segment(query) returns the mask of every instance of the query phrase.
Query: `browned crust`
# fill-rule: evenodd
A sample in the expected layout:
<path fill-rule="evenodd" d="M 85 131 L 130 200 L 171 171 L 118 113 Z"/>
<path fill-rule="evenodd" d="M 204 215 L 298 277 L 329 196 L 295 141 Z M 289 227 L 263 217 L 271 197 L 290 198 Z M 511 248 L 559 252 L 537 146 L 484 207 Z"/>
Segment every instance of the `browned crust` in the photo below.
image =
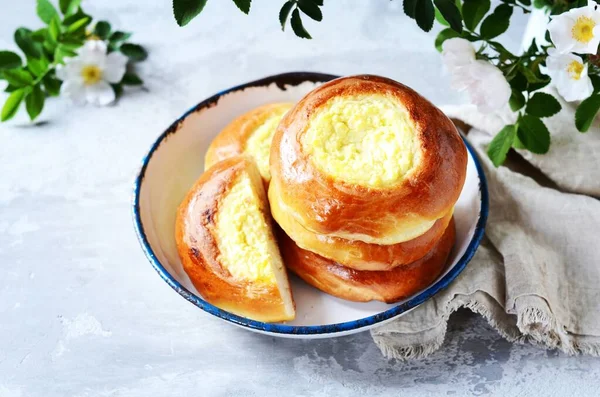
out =
<path fill-rule="evenodd" d="M 271 148 L 270 161 L 272 177 L 269 194 L 284 202 L 302 225 L 313 232 L 347 238 L 358 235 L 369 236 L 374 239 L 383 239 L 396 231 L 400 227 L 420 221 L 432 221 L 441 218 L 451 210 L 460 195 L 466 176 L 467 155 L 465 146 L 453 123 L 436 107 L 413 90 L 393 80 L 371 75 L 361 75 L 337 79 L 322 85 L 308 94 L 286 114 L 277 128 Z M 400 183 L 387 188 L 370 188 L 337 180 L 319 171 L 301 150 L 301 139 L 314 113 L 330 99 L 339 96 L 352 96 L 361 94 L 378 94 L 395 98 L 405 106 L 411 119 L 415 124 L 422 151 L 421 164 Z"/>
<path fill-rule="evenodd" d="M 400 267 L 387 271 L 360 271 L 348 268 L 306 250 L 301 249 L 285 234 L 281 232 L 280 245 L 287 267 L 309 284 L 329 294 L 347 300 L 363 302 L 375 300 L 391 303 L 404 299 L 429 286 L 445 269 L 447 259 L 452 249 L 455 239 L 455 226 L 452 219 L 450 224 L 437 244 L 425 257 L 409 265 Z"/>
<path fill-rule="evenodd" d="M 203 174 L 193 186 L 179 207 L 176 220 L 176 242 L 179 255 L 185 271 L 196 288 L 206 301 L 220 308 L 242 316 L 261 321 L 271 322 L 289 320 L 280 292 L 275 285 L 256 284 L 234 278 L 231 274 L 219 261 L 220 252 L 216 235 L 215 217 L 218 213 L 220 204 L 226 193 L 243 172 L 250 174 L 257 188 L 262 189 L 261 179 L 253 161 L 246 156 L 238 156 L 219 162 Z M 270 219 L 265 194 L 263 190 L 261 203 L 265 218 L 269 223 Z"/>
<path fill-rule="evenodd" d="M 425 256 L 439 241 L 447 227 L 452 217 L 452 211 L 436 221 L 430 229 L 419 237 L 405 242 L 389 245 L 370 244 L 357 240 L 350 240 L 328 235 L 317 234 L 306 229 L 284 210 L 280 209 L 278 200 L 272 200 L 271 205 L 271 210 L 274 217 L 278 219 L 279 226 L 290 236 L 299 247 L 312 252 L 350 268 L 358 270 L 380 271 L 389 270 L 399 266 L 409 264 Z"/>
<path fill-rule="evenodd" d="M 211 143 L 205 156 L 205 169 L 209 169 L 213 165 L 218 162 L 234 156 L 243 154 L 248 140 L 254 132 L 260 126 L 275 113 L 287 109 L 293 105 L 292 103 L 274 103 L 261 106 L 251 110 L 237 117 L 224 128 L 214 139 Z"/>

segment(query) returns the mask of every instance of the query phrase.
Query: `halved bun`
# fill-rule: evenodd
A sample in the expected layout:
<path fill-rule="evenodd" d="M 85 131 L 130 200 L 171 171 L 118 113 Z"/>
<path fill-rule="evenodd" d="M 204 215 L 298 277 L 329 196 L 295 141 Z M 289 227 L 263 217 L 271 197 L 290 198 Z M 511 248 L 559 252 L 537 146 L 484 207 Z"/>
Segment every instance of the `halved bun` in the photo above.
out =
<path fill-rule="evenodd" d="M 304 228 L 291 214 L 291 210 L 280 200 L 272 199 L 270 203 L 272 215 L 278 220 L 278 224 L 288 236 L 292 236 L 298 246 L 347 267 L 358 270 L 381 271 L 390 270 L 399 266 L 409 264 L 425 256 L 437 243 L 444 233 L 452 217 L 452 211 L 436 221 L 432 227 L 423 234 L 409 241 L 388 245 L 371 244 L 356 240 L 348 240 L 337 237 L 315 233 Z"/>
<path fill-rule="evenodd" d="M 275 103 L 261 106 L 243 114 L 235 119 L 224 128 L 211 143 L 205 157 L 205 169 L 209 169 L 214 164 L 225 159 L 246 153 L 251 156 L 257 164 L 262 177 L 267 184 L 270 180 L 269 157 L 271 142 L 276 128 L 282 117 L 294 105 L 291 103 Z"/>
<path fill-rule="evenodd" d="M 274 322 L 294 319 L 295 310 L 285 268 L 273 234 L 267 200 L 260 174 L 253 161 L 247 156 L 236 156 L 218 163 L 205 172 L 191 189 L 179 207 L 176 222 L 176 239 L 178 251 L 183 267 L 193 284 L 207 301 L 224 310 L 259 321 Z"/>
<path fill-rule="evenodd" d="M 429 286 L 444 270 L 455 239 L 455 227 L 453 219 L 441 238 L 434 248 L 423 258 L 405 266 L 401 266 L 388 271 L 361 271 L 348 268 L 299 247 L 284 232 L 279 239 L 281 250 L 288 268 L 309 284 L 331 295 L 347 300 L 363 302 L 375 300 L 391 303 L 404 299 Z"/>
<path fill-rule="evenodd" d="M 280 200 L 298 223 L 308 230 L 319 234 L 376 244 L 390 245 L 411 240 L 427 232 L 437 221 L 452 210 L 460 194 L 466 175 L 467 155 L 464 143 L 450 119 L 431 103 L 411 89 L 395 81 L 377 76 L 362 75 L 337 79 L 322 85 L 309 93 L 285 115 L 277 128 L 271 148 L 270 162 L 272 178 L 269 188 L 270 201 Z M 278 214 L 274 214 L 275 219 L 279 222 Z"/>

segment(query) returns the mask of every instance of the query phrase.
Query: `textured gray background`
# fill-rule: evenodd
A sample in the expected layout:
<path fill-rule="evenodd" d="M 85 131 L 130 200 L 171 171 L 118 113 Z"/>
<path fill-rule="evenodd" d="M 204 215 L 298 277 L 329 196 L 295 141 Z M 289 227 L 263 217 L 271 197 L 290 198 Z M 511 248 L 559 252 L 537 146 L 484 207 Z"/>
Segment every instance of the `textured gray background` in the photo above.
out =
<path fill-rule="evenodd" d="M 281 33 L 276 20 L 280 1 L 256 0 L 249 18 L 238 12 L 230 0 L 211 0 L 202 16 L 185 28 L 178 28 L 171 16 L 170 0 L 90 0 L 83 3 L 90 14 L 110 20 L 118 28 L 135 31 L 134 39 L 150 49 L 150 59 L 139 67 L 147 89 L 129 92 L 117 106 L 107 108 L 75 107 L 55 98 L 47 104 L 40 127 L 28 124 L 25 113 L 9 124 L 0 125 L 0 396 L 233 396 L 334 396 L 463 395 L 493 394 L 515 396 L 596 395 L 600 377 L 600 361 L 587 357 L 574 357 L 507 343 L 484 322 L 466 311 L 453 316 L 445 345 L 428 359 L 406 363 L 383 359 L 367 333 L 320 341 L 284 340 L 250 333 L 213 318 L 186 302 L 161 281 L 144 258 L 133 233 L 129 204 L 133 177 L 143 155 L 160 132 L 187 109 L 217 90 L 270 74 L 301 69 L 343 74 L 365 72 L 386 75 L 408 84 L 438 104 L 458 103 L 464 99 L 450 90 L 431 36 L 422 32 L 402 14 L 400 0 L 328 1 L 324 9 L 325 23 L 306 23 L 315 40 L 299 40 L 289 32 Z M 0 0 L 0 48 L 13 48 L 12 33 L 18 25 L 38 27 L 33 1 Z M 526 19 L 521 15 L 503 40 L 510 48 L 517 49 Z"/>

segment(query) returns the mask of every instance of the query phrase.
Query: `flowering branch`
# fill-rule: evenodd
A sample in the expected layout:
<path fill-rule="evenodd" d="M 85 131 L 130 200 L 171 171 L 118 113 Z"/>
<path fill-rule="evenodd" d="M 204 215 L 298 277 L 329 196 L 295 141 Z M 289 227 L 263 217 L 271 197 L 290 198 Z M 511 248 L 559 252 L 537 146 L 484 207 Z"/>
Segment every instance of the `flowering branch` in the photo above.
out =
<path fill-rule="evenodd" d="M 46 98 L 63 94 L 78 102 L 88 102 L 104 105 L 111 102 L 122 93 L 123 85 L 142 85 L 142 81 L 131 68 L 127 71 L 128 62 L 143 61 L 147 56 L 146 50 L 139 45 L 128 42 L 131 33 L 120 31 L 113 31 L 111 25 L 105 21 L 100 21 L 95 24 L 93 30 L 87 30 L 92 23 L 92 17 L 84 12 L 80 6 L 81 0 L 59 0 L 58 9 L 48 0 L 37 0 L 36 12 L 46 26 L 34 31 L 21 27 L 16 30 L 13 38 L 23 55 L 10 51 L 0 51 L 0 80 L 5 80 L 8 84 L 4 91 L 10 93 L 1 110 L 1 121 L 10 120 L 16 113 L 23 102 L 31 120 L 35 120 L 42 112 Z"/>

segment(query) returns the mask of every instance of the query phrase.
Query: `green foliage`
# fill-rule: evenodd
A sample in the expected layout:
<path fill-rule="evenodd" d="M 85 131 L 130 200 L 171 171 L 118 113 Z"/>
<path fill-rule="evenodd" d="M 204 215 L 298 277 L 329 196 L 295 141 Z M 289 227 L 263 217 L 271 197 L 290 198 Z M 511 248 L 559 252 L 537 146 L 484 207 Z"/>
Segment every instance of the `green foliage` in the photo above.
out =
<path fill-rule="evenodd" d="M 537 117 L 529 115 L 525 115 L 519 118 L 517 136 L 527 150 L 537 154 L 545 154 L 549 150 L 550 142 L 550 133 L 542 121 Z"/>
<path fill-rule="evenodd" d="M 105 21 L 96 22 L 91 36 L 85 31 L 92 21 L 92 17 L 84 12 L 81 7 L 81 0 L 57 0 L 57 7 L 49 0 L 36 0 L 36 13 L 46 26 L 34 31 L 21 26 L 14 32 L 14 41 L 23 54 L 22 56 L 14 52 L 0 50 L 0 80 L 5 80 L 8 84 L 4 91 L 10 94 L 2 108 L 1 120 L 5 121 L 13 118 L 23 101 L 31 121 L 35 119 L 42 113 L 46 98 L 59 95 L 62 82 L 56 75 L 56 66 L 64 62 L 65 58 L 77 56 L 77 50 L 90 38 L 105 40 L 109 51 L 120 51 L 133 62 L 138 62 L 147 58 L 147 51 L 139 45 L 128 42 L 131 32 L 113 31 L 111 25 Z M 144 83 L 130 68 L 120 83 L 112 86 L 121 93 L 123 85 L 139 86 Z M 250 0 L 236 2 L 243 6 Z"/>
<path fill-rule="evenodd" d="M 561 106 L 557 99 L 551 95 L 546 93 L 538 92 L 533 95 L 527 103 L 526 113 L 530 115 L 542 118 L 551 116 L 557 113 L 561 110 Z"/>
<path fill-rule="evenodd" d="M 517 134 L 517 125 L 506 125 L 493 139 L 488 147 L 487 153 L 490 158 L 495 166 L 497 167 L 503 163 L 504 163 L 507 154 L 512 145 Z"/>
<path fill-rule="evenodd" d="M 201 12 L 205 6 L 208 0 L 173 0 L 173 13 L 176 20 L 179 26 L 185 26 Z"/>
<path fill-rule="evenodd" d="M 487 16 L 483 21 L 480 28 L 481 36 L 485 39 L 492 39 L 503 33 L 508 29 L 513 9 L 509 4 L 502 4 L 495 8 L 493 13 Z"/>
<path fill-rule="evenodd" d="M 251 2 L 251 0 L 233 0 L 236 5 L 243 13 L 248 14 L 250 10 Z"/>
<path fill-rule="evenodd" d="M 462 13 L 464 20 L 465 27 L 470 31 L 474 31 L 478 25 L 490 8 L 490 0 L 464 0 L 462 8 Z"/>
<path fill-rule="evenodd" d="M 600 94 L 595 94 L 581 102 L 581 104 L 577 107 L 575 115 L 575 122 L 577 129 L 581 132 L 587 132 L 594 120 L 597 114 L 600 109 Z"/>
<path fill-rule="evenodd" d="M 435 5 L 441 14 L 448 23 L 451 28 L 460 34 L 462 31 L 462 19 L 460 11 L 456 5 L 454 0 L 434 0 Z"/>

